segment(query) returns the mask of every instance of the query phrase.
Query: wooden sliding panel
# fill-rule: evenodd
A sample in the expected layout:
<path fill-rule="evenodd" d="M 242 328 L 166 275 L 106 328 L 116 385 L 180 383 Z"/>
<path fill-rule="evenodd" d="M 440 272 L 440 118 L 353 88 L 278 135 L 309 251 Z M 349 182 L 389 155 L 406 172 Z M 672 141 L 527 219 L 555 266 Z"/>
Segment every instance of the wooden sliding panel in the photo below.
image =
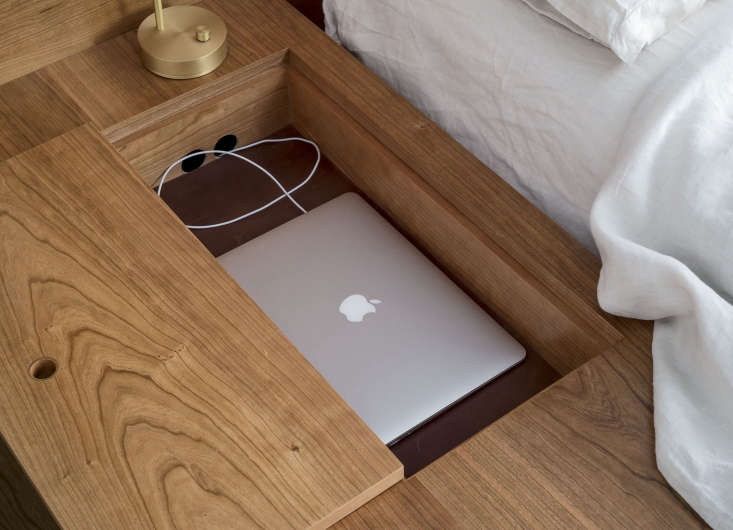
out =
<path fill-rule="evenodd" d="M 207 90 L 230 76 L 238 76 L 242 69 L 257 68 L 258 63 L 272 64 L 274 57 L 281 59 L 288 48 L 276 30 L 280 27 L 277 22 L 264 19 L 258 8 L 257 2 L 236 0 L 232 3 L 230 11 L 222 11 L 217 0 L 210 2 L 200 2 L 201 6 L 210 9 L 220 15 L 227 22 L 228 36 L 228 54 L 222 65 L 213 72 L 199 78 L 180 80 L 167 79 L 154 75 L 142 66 L 139 54 L 136 31 L 129 32 L 50 65 L 45 69 L 57 84 L 62 87 L 100 130 L 107 129 L 182 95 L 198 89 Z"/>
<path fill-rule="evenodd" d="M 705 528 L 704 523 L 679 498 L 662 477 L 655 465 L 652 404 L 647 382 L 638 382 L 628 376 L 626 359 L 637 355 L 632 344 L 625 341 L 591 361 L 501 419 L 415 476 L 420 482 L 449 512 L 460 514 L 465 526 L 596 528 Z"/>
<path fill-rule="evenodd" d="M 589 352 L 602 351 L 607 347 L 605 340 L 594 331 L 593 324 L 606 324 L 600 317 L 590 314 L 584 319 L 568 311 L 560 299 L 485 235 L 454 207 L 439 195 L 414 172 L 352 119 L 320 90 L 295 70 L 290 71 L 290 94 L 294 126 L 317 141 L 326 155 L 336 164 L 403 229 L 469 290 L 490 308 L 521 342 L 538 352 L 559 372 L 567 373 L 590 358 Z"/>
<path fill-rule="evenodd" d="M 623 341 L 536 396 L 420 472 L 360 509 L 338 524 L 340 529 L 388 528 L 706 528 L 705 524 L 681 501 L 655 468 L 651 402 L 647 381 L 636 381 L 634 373 L 641 368 L 629 365 L 627 361 L 640 355 L 633 344 Z"/>
<path fill-rule="evenodd" d="M 195 239 L 91 127 L 83 126 L 0 164 L 0 431 L 62 526 L 69 528 L 325 527 L 401 479 L 403 467 L 388 450 Z M 39 380 L 31 376 L 33 361 L 48 357 L 58 364 L 54 376 Z M 47 367 L 36 375 L 49 375 Z"/>
<path fill-rule="evenodd" d="M 264 68 L 260 65 L 251 69 L 245 68 L 202 89 L 193 90 L 103 131 L 104 135 L 141 176 L 146 183 L 153 184 L 169 164 L 194 149 L 208 150 L 213 149 L 217 140 L 225 134 L 235 134 L 240 145 L 266 137 L 289 124 L 290 116 L 286 75 L 286 67 L 282 64 Z M 174 178 L 182 173 L 179 165 L 168 177 Z M 273 60 L 281 63 L 285 54 L 278 54 Z"/>
<path fill-rule="evenodd" d="M 4 0 L 0 4 L 0 16 L 3 22 L 3 30 L 0 34 L 0 84 L 21 76 L 129 30 L 139 24 L 152 10 L 152 0 L 68 0 L 63 2 L 56 0 L 26 0 L 21 2 Z M 169 0 L 166 4 L 190 4 L 196 2 L 185 0 Z"/>
<path fill-rule="evenodd" d="M 88 119 L 67 94 L 52 80 L 41 73 L 36 72 L 4 84 L 0 86 L 0 162 L 5 160 L 82 124 Z"/>

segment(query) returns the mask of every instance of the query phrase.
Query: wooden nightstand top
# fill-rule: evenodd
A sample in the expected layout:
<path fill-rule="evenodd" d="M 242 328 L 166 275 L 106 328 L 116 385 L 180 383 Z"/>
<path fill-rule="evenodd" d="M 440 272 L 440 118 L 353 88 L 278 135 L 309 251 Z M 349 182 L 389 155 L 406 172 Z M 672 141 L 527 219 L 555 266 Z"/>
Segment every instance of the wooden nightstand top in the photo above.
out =
<path fill-rule="evenodd" d="M 440 260 L 442 253 L 468 288 L 482 296 L 520 339 L 537 351 L 566 377 L 407 481 L 403 481 L 341 522 L 346 527 L 560 526 L 695 525 L 700 521 L 674 494 L 654 466 L 650 346 L 651 324 L 609 317 L 597 307 L 595 293 L 599 262 L 564 232 L 282 0 L 208 0 L 202 3 L 229 21 L 231 53 L 220 70 L 197 80 L 173 81 L 155 77 L 140 67 L 133 31 L 68 56 L 0 86 L 0 115 L 6 123 L 0 135 L 0 279 L 0 430 L 60 523 L 68 528 L 207 526 L 305 527 L 331 524 L 402 478 L 400 464 L 150 191 L 114 147 L 141 137 L 150 120 L 174 120 L 177 109 L 194 107 L 218 89 L 225 98 L 241 79 L 273 65 L 287 65 L 287 97 L 301 104 L 291 118 L 301 131 L 319 136 L 325 147 L 335 151 L 345 137 L 360 138 L 371 152 L 387 151 L 388 156 L 363 160 L 364 170 L 356 167 L 360 147 L 348 145 L 332 160 L 413 231 L 424 225 L 423 211 L 406 204 L 408 191 L 426 207 L 451 213 L 424 236 Z M 28 376 L 30 362 L 53 351 L 61 364 L 56 377 L 39 383 Z M 330 125 L 317 122 L 328 111 Z"/>

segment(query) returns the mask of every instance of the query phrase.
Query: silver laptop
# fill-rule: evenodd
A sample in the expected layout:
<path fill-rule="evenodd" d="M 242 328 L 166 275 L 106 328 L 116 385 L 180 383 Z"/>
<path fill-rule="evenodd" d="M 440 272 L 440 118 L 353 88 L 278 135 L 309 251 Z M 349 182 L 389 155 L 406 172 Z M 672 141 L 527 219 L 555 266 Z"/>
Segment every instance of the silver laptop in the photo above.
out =
<path fill-rule="evenodd" d="M 526 350 L 358 195 L 348 192 L 218 258 L 222 265 L 385 444 L 392 444 L 432 417 L 523 360 Z"/>

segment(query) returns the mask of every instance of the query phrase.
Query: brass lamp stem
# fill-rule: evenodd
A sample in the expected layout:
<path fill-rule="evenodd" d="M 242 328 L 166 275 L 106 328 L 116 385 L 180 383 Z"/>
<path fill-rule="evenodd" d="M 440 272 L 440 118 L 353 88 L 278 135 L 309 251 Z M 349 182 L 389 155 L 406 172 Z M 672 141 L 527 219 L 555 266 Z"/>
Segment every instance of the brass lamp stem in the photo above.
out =
<path fill-rule="evenodd" d="M 158 31 L 164 31 L 163 9 L 162 0 L 154 0 L 155 20 Z"/>

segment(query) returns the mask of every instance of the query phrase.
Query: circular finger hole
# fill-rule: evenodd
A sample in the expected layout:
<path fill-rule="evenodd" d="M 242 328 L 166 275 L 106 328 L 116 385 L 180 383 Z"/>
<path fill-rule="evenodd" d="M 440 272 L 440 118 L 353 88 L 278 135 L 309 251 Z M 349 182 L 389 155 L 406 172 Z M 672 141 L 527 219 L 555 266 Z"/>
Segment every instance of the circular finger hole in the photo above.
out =
<path fill-rule="evenodd" d="M 232 134 L 227 134 L 219 139 L 216 143 L 214 147 L 215 150 L 226 151 L 232 151 L 236 147 L 238 140 L 236 135 Z M 219 153 L 215 154 L 216 157 L 224 156 L 223 154 Z"/>
<path fill-rule="evenodd" d="M 203 154 L 201 149 L 197 149 L 192 151 L 186 155 L 188 157 L 181 164 L 181 169 L 185 172 L 189 172 L 194 170 L 200 167 L 204 163 L 206 155 Z M 194 156 L 189 156 L 197 153 L 201 153 L 201 154 Z"/>
<path fill-rule="evenodd" d="M 57 364 L 55 360 L 50 358 L 42 358 L 33 362 L 30 367 L 30 375 L 37 380 L 43 380 L 48 379 L 56 373 L 57 368 Z"/>

